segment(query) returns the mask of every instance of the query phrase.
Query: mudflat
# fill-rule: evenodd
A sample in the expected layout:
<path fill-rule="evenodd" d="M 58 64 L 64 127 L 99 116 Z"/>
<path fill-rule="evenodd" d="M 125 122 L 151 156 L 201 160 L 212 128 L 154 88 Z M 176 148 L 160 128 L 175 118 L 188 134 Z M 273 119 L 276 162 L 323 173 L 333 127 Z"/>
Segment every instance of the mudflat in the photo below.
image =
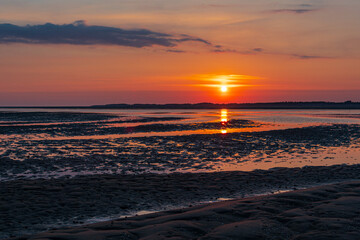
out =
<path fill-rule="evenodd" d="M 301 168 L 278 168 L 267 170 L 259 170 L 248 172 L 233 171 L 233 172 L 153 174 L 129 175 L 98 175 L 78 176 L 73 178 L 41 179 L 26 179 L 0 182 L 0 230 L 2 238 L 45 231 L 54 227 L 58 228 L 102 221 L 119 218 L 119 216 L 132 216 L 141 211 L 161 211 L 198 205 L 205 202 L 217 201 L 227 198 L 242 198 L 256 195 L 296 189 L 337 182 L 359 179 L 360 173 L 360 165 L 338 165 L 334 166 L 305 167 Z"/>
<path fill-rule="evenodd" d="M 353 181 L 276 194 L 220 202 L 175 210 L 110 221 L 73 228 L 66 228 L 24 237 L 17 239 L 67 239 L 71 240 L 78 239 L 158 239 L 295 239 L 299 240 L 312 239 L 360 239 L 360 181 Z"/>

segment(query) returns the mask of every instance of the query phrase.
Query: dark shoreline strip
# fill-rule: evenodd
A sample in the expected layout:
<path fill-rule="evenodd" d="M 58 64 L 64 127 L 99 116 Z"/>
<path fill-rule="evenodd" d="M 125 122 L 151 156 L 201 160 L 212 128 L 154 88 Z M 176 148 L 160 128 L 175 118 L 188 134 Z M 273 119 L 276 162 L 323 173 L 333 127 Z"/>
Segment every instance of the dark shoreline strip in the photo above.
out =
<path fill-rule="evenodd" d="M 177 173 L 166 175 L 147 174 L 137 175 L 104 175 L 80 176 L 73 178 L 22 180 L 17 180 L 5 182 L 0 182 L 0 230 L 3 234 L 1 238 L 48 230 L 50 224 L 60 226 L 74 225 L 95 217 L 104 217 L 126 215 L 142 210 L 154 210 L 158 211 L 197 204 L 200 202 L 213 201 L 221 197 L 244 197 L 255 194 L 262 194 L 282 190 L 294 189 L 329 183 L 359 179 L 360 173 L 360 165 L 339 165 L 327 167 L 282 168 L 267 170 L 258 170 L 250 172 L 217 172 L 213 173 L 181 174 Z"/>
<path fill-rule="evenodd" d="M 125 219 L 121 219 L 74 228 L 61 229 L 35 235 L 18 238 L 19 240 L 52 239 L 72 240 L 79 239 L 120 239 L 166 239 L 170 238 L 183 239 L 302 239 L 360 239 L 360 223 L 359 219 L 360 207 L 360 181 L 355 181 L 318 187 L 273 195 L 262 196 L 202 205 L 190 208 L 156 213 Z"/>
<path fill-rule="evenodd" d="M 220 109 L 224 108 L 231 109 L 360 109 L 360 102 L 344 101 L 346 102 L 328 102 L 321 101 L 317 102 L 276 102 L 254 103 L 236 103 L 222 104 L 210 103 L 180 104 L 109 104 L 103 105 L 81 106 L 0 106 L 0 108 L 38 108 L 61 109 L 67 108 L 72 109 Z"/>

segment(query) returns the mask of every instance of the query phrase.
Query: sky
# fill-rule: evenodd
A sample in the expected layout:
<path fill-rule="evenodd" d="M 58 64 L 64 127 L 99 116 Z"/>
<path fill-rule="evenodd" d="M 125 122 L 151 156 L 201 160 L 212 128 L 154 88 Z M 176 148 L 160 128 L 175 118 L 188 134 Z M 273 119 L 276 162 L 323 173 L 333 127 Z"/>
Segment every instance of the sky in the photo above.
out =
<path fill-rule="evenodd" d="M 220 103 L 239 102 L 312 101 L 360 101 L 360 0 L 354 0 L 156 0 L 30 0 L 0 0 L 0 106 L 53 106 L 122 103 L 185 103 L 208 102 Z"/>

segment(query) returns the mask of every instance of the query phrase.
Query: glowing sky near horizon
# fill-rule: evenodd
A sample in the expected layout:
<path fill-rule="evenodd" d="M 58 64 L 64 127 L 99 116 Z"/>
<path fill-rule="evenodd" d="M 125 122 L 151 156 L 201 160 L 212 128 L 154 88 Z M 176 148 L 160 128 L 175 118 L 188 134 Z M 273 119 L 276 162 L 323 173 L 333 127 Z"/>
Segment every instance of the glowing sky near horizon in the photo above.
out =
<path fill-rule="evenodd" d="M 360 14 L 360 0 L 201 0 L 124 0 L 120 1 L 110 0 L 99 1 L 91 0 L 16 0 L 1 0 L 0 8 L 0 106 L 39 105 L 84 105 L 114 103 L 254 102 L 273 101 L 343 101 L 347 100 L 360 101 Z"/>

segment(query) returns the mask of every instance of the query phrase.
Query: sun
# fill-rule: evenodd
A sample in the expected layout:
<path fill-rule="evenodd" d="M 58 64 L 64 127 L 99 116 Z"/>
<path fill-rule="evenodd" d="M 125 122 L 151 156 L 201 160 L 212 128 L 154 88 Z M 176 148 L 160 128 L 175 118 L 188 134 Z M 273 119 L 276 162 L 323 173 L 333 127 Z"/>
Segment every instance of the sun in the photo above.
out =
<path fill-rule="evenodd" d="M 224 93 L 228 91 L 228 87 L 226 86 L 221 86 L 220 89 L 220 91 Z"/>

